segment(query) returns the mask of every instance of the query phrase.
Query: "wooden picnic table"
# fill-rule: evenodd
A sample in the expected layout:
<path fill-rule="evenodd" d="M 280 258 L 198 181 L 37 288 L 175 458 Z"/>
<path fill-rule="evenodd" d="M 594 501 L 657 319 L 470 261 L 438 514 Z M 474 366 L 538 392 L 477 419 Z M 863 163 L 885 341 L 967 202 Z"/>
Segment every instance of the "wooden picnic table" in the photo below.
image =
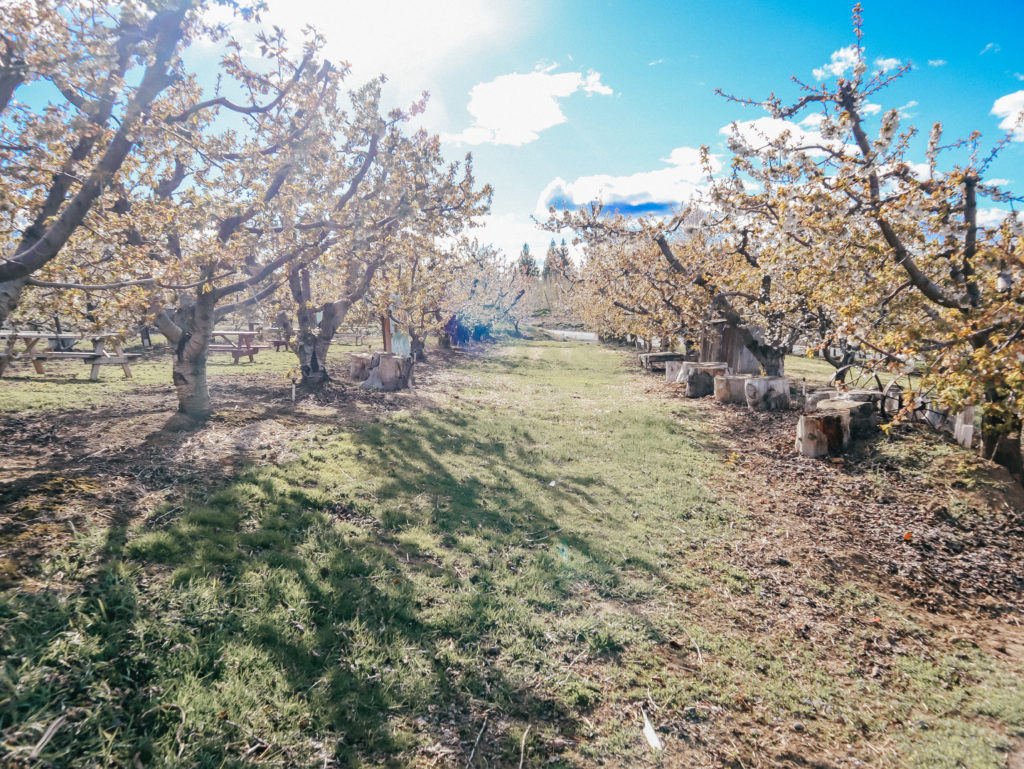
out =
<path fill-rule="evenodd" d="M 638 357 L 641 366 L 649 371 L 660 365 L 663 369 L 667 361 L 685 361 L 694 359 L 694 354 L 683 351 L 676 351 L 672 352 L 667 351 L 663 352 L 640 353 Z"/>
<path fill-rule="evenodd" d="M 208 352 L 228 352 L 232 354 L 234 363 L 238 364 L 240 357 L 248 357 L 250 362 L 254 362 L 254 357 L 260 350 L 271 349 L 269 345 L 254 344 L 258 332 L 254 330 L 213 330 L 211 340 L 219 338 L 224 342 L 216 343 L 211 341 Z"/>
<path fill-rule="evenodd" d="M 4 373 L 7 363 L 12 360 L 27 359 L 31 361 L 37 374 L 46 374 L 42 362 L 52 360 L 79 360 L 91 366 L 90 379 L 96 381 L 99 377 L 100 367 L 104 365 L 120 365 L 126 378 L 132 378 L 130 363 L 140 356 L 136 354 L 128 354 L 123 352 L 119 338 L 113 334 L 95 334 L 12 331 L 0 331 L 0 339 L 6 342 L 3 356 L 0 359 L 0 377 Z M 59 349 L 49 350 L 35 350 L 40 340 L 57 341 L 90 341 L 93 345 L 93 351 L 80 351 Z M 15 352 L 15 346 L 20 341 L 24 346 L 20 352 Z"/>

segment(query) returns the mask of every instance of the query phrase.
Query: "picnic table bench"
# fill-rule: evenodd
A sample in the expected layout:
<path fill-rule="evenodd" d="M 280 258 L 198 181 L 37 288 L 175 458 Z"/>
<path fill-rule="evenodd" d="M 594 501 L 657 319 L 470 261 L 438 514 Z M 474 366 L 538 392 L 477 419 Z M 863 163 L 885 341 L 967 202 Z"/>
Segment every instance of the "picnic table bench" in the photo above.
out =
<path fill-rule="evenodd" d="M 270 345 L 255 344 L 256 331 L 226 330 L 214 330 L 211 339 L 221 338 L 223 342 L 212 342 L 208 348 L 209 352 L 229 352 L 233 358 L 233 362 L 237 364 L 242 357 L 248 357 L 250 362 L 254 362 L 255 355 L 261 350 L 270 349 Z"/>
<path fill-rule="evenodd" d="M 639 361 L 641 366 L 648 370 L 653 370 L 656 365 L 664 368 L 666 362 L 671 361 L 682 361 L 693 360 L 694 354 L 680 351 L 674 352 L 667 352 L 656 352 L 639 354 Z"/>
<path fill-rule="evenodd" d="M 132 378 L 130 363 L 141 356 L 123 352 L 120 341 L 116 335 L 108 334 L 89 335 L 77 333 L 62 333 L 15 331 L 0 331 L 0 339 L 6 341 L 4 354 L 0 359 L 0 376 L 10 360 L 30 359 L 37 374 L 46 374 L 43 362 L 54 360 L 79 360 L 91 366 L 90 379 L 95 380 L 99 379 L 100 367 L 106 365 L 120 365 L 126 378 Z M 67 341 L 90 341 L 93 345 L 93 351 L 82 351 L 58 349 L 48 350 L 35 350 L 41 340 L 50 340 L 60 343 Z M 19 353 L 15 353 L 14 348 L 18 341 L 24 342 L 24 349 Z"/>

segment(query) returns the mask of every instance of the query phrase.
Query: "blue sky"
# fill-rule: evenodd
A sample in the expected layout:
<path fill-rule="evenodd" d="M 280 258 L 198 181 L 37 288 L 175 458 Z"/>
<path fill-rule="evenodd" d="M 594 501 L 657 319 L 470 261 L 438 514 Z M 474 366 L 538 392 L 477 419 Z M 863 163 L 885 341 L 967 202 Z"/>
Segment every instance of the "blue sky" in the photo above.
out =
<path fill-rule="evenodd" d="M 354 83 L 383 71 L 391 79 L 385 96 L 396 105 L 409 104 L 425 89 L 432 97 L 422 120 L 426 128 L 441 135 L 449 158 L 472 151 L 478 179 L 495 185 L 493 211 L 479 235 L 514 256 L 525 242 L 542 255 L 551 235 L 535 230 L 529 218 L 553 200 L 577 204 L 601 194 L 607 203 L 644 211 L 678 203 L 701 182 L 695 149 L 705 143 L 727 163 L 722 129 L 731 123 L 764 117 L 762 111 L 730 103 L 713 93 L 716 87 L 737 95 L 760 98 L 774 91 L 784 98 L 797 93 L 791 75 L 816 84 L 829 64 L 842 65 L 841 49 L 853 43 L 850 2 L 827 0 L 800 2 L 734 0 L 690 2 L 542 0 L 380 0 L 367 6 L 314 0 L 271 0 L 264 21 L 281 25 L 297 38 L 303 24 L 315 24 L 330 41 L 328 56 L 352 63 Z M 985 149 L 1005 134 L 999 124 L 1024 106 L 1024 1 L 903 2 L 867 0 L 864 4 L 864 43 L 868 61 L 912 62 L 914 70 L 876 96 L 883 109 L 902 108 L 905 123 L 919 126 L 925 135 L 934 120 L 944 121 L 947 140 L 981 130 Z M 1005 179 L 1016 194 L 1024 194 L 1024 134 L 1023 130 L 989 171 L 990 178 Z"/>

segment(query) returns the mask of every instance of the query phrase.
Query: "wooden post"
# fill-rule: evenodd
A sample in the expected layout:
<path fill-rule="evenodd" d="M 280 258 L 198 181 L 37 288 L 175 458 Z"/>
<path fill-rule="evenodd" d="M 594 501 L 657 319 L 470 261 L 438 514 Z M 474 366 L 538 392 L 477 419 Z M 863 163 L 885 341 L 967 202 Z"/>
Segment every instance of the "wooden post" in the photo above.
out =
<path fill-rule="evenodd" d="M 382 327 L 384 351 L 388 353 L 392 353 L 391 329 L 390 316 L 382 316 L 381 321 Z"/>

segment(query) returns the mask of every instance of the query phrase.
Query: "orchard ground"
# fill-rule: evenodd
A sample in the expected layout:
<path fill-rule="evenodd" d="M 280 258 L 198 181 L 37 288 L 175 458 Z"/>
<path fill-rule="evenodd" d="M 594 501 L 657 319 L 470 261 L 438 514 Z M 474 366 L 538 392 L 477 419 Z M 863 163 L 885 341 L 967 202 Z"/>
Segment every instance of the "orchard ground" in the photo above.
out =
<path fill-rule="evenodd" d="M 792 452 L 794 414 L 763 414 L 680 397 L 677 389 L 637 370 L 633 354 L 595 345 L 521 340 L 464 353 L 436 351 L 418 371 L 415 391 L 384 395 L 338 383 L 293 405 L 284 372 L 295 364 L 290 354 L 261 353 L 256 364 L 211 363 L 216 417 L 200 428 L 178 422 L 165 359 L 140 362 L 135 380 L 69 381 L 74 366 L 0 380 L 0 660 L 0 747 L 13 766 L 330 766 L 1013 767 L 1024 766 L 1023 496 L 1004 474 L 942 437 L 907 427 L 857 446 L 841 463 L 803 459 Z M 643 710 L 665 748 L 654 752 L 642 734 Z M 822 369 L 794 360 L 789 372 L 813 381 Z"/>

